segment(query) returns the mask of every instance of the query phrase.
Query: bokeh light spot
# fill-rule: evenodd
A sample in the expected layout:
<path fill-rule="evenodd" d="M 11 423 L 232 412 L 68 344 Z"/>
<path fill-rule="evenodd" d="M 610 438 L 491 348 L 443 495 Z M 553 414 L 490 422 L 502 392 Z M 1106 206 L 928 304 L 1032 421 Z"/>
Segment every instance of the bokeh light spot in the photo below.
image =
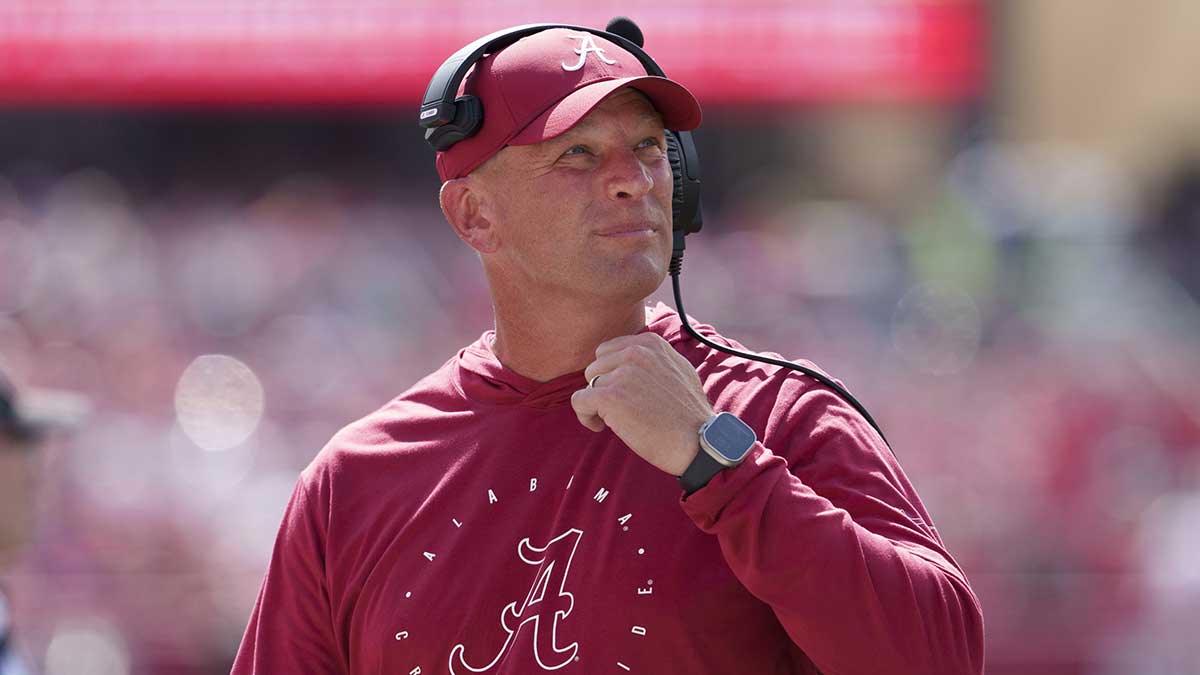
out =
<path fill-rule="evenodd" d="M 236 446 L 245 441 L 257 428 L 264 412 L 264 390 L 258 377 L 245 363 L 226 355 L 203 355 L 194 360 L 185 370 L 177 384 L 175 394 L 175 406 L 178 423 L 190 440 L 203 449 L 212 451 L 225 450 Z"/>
<path fill-rule="evenodd" d="M 45 665 L 46 675 L 127 675 L 130 671 L 130 658 L 122 636 L 106 621 L 68 622 L 56 631 L 47 648 Z"/>

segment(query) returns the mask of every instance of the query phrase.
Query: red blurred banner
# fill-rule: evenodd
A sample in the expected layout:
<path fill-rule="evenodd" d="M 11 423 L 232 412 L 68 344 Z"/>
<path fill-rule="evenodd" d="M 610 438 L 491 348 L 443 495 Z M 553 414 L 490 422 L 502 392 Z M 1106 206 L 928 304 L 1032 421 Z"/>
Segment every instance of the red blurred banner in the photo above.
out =
<path fill-rule="evenodd" d="M 480 36 L 511 25 L 551 21 L 603 27 L 611 15 L 579 0 L 473 7 L 417 2 L 298 0 L 8 0 L 0 6 L 0 104 L 417 104 L 434 69 L 458 48 Z M 765 0 L 729 3 L 639 0 L 622 4 L 622 11 L 637 22 L 646 36 L 646 48 L 671 77 L 686 85 L 705 103 L 748 104 L 861 100 L 964 100 L 982 90 L 988 38 L 981 0 Z"/>

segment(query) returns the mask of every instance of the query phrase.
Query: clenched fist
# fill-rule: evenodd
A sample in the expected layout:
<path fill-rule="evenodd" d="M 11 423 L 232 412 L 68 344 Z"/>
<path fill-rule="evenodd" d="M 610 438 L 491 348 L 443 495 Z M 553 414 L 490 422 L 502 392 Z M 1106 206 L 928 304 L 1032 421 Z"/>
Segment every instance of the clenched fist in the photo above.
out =
<path fill-rule="evenodd" d="M 652 331 L 612 339 L 598 345 L 595 360 L 583 371 L 587 380 L 600 376 L 593 387 L 578 390 L 572 395 L 571 403 L 581 423 L 590 430 L 600 432 L 607 426 L 630 448 L 648 462 L 672 475 L 681 475 L 699 452 L 698 432 L 701 425 L 715 414 L 693 366 L 662 337 Z"/>

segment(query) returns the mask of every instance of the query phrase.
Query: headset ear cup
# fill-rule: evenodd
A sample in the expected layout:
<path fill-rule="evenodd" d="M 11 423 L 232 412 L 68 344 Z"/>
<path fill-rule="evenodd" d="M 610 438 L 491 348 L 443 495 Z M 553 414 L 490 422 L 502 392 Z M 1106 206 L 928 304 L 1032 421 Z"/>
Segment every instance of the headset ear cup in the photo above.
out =
<path fill-rule="evenodd" d="M 684 168 L 682 164 L 682 153 L 676 133 L 667 129 L 665 135 L 668 159 L 671 167 L 673 180 L 672 203 L 672 213 L 673 229 L 682 229 L 688 225 L 684 221 L 685 194 L 684 175 Z"/>
<path fill-rule="evenodd" d="M 452 123 L 437 127 L 427 129 L 425 133 L 425 140 L 437 151 L 441 152 L 447 150 L 455 144 L 466 137 Z"/>
<path fill-rule="evenodd" d="M 456 112 L 453 124 L 461 131 L 464 137 L 471 137 L 476 133 L 481 125 L 483 117 L 483 108 L 481 99 L 473 95 L 466 95 L 456 98 Z"/>
<path fill-rule="evenodd" d="M 455 144 L 475 134 L 481 125 L 483 113 L 481 100 L 477 96 L 467 95 L 456 98 L 455 103 L 455 114 L 453 120 L 447 124 L 426 130 L 425 138 L 436 151 L 446 151 Z"/>
<path fill-rule="evenodd" d="M 673 230 L 680 231 L 685 235 L 699 232 L 702 228 L 699 162 L 690 132 L 678 132 L 667 130 L 666 137 L 668 159 L 672 168 L 673 180 L 672 210 Z"/>

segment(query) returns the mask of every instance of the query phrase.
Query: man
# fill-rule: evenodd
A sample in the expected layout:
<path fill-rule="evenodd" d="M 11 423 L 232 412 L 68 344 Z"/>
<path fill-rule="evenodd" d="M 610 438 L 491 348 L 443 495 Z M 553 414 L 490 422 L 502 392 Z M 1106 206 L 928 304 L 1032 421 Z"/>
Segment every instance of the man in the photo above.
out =
<path fill-rule="evenodd" d="M 0 367 L 0 573 L 5 572 L 17 558 L 31 537 L 33 520 L 33 498 L 36 481 L 37 450 L 53 428 L 68 428 L 77 425 L 87 411 L 87 401 L 76 394 L 43 390 L 29 390 L 20 396 L 10 377 Z M 0 584 L 0 675 L 23 675 L 29 672 L 18 652 L 12 624 L 12 611 L 3 588 Z"/>
<path fill-rule="evenodd" d="M 479 254 L 493 297 L 496 326 L 384 407 L 339 431 L 302 473 L 283 519 L 274 552 L 233 669 L 233 673 L 596 673 L 783 674 L 978 673 L 982 671 L 982 617 L 978 602 L 899 465 L 867 422 L 827 388 L 796 372 L 721 353 L 691 339 L 670 307 L 643 305 L 666 277 L 671 249 L 671 175 L 662 130 L 698 127 L 700 106 L 683 86 L 646 75 L 634 57 L 604 38 L 554 28 L 527 37 L 478 63 L 464 87 L 482 100 L 485 117 L 479 133 L 438 154 L 442 209 L 458 236 Z M 745 460 L 685 495 L 678 478 L 701 457 L 700 430 L 718 411 L 738 416 L 757 436 Z M 701 323 L 694 327 L 714 340 L 745 349 Z"/>

